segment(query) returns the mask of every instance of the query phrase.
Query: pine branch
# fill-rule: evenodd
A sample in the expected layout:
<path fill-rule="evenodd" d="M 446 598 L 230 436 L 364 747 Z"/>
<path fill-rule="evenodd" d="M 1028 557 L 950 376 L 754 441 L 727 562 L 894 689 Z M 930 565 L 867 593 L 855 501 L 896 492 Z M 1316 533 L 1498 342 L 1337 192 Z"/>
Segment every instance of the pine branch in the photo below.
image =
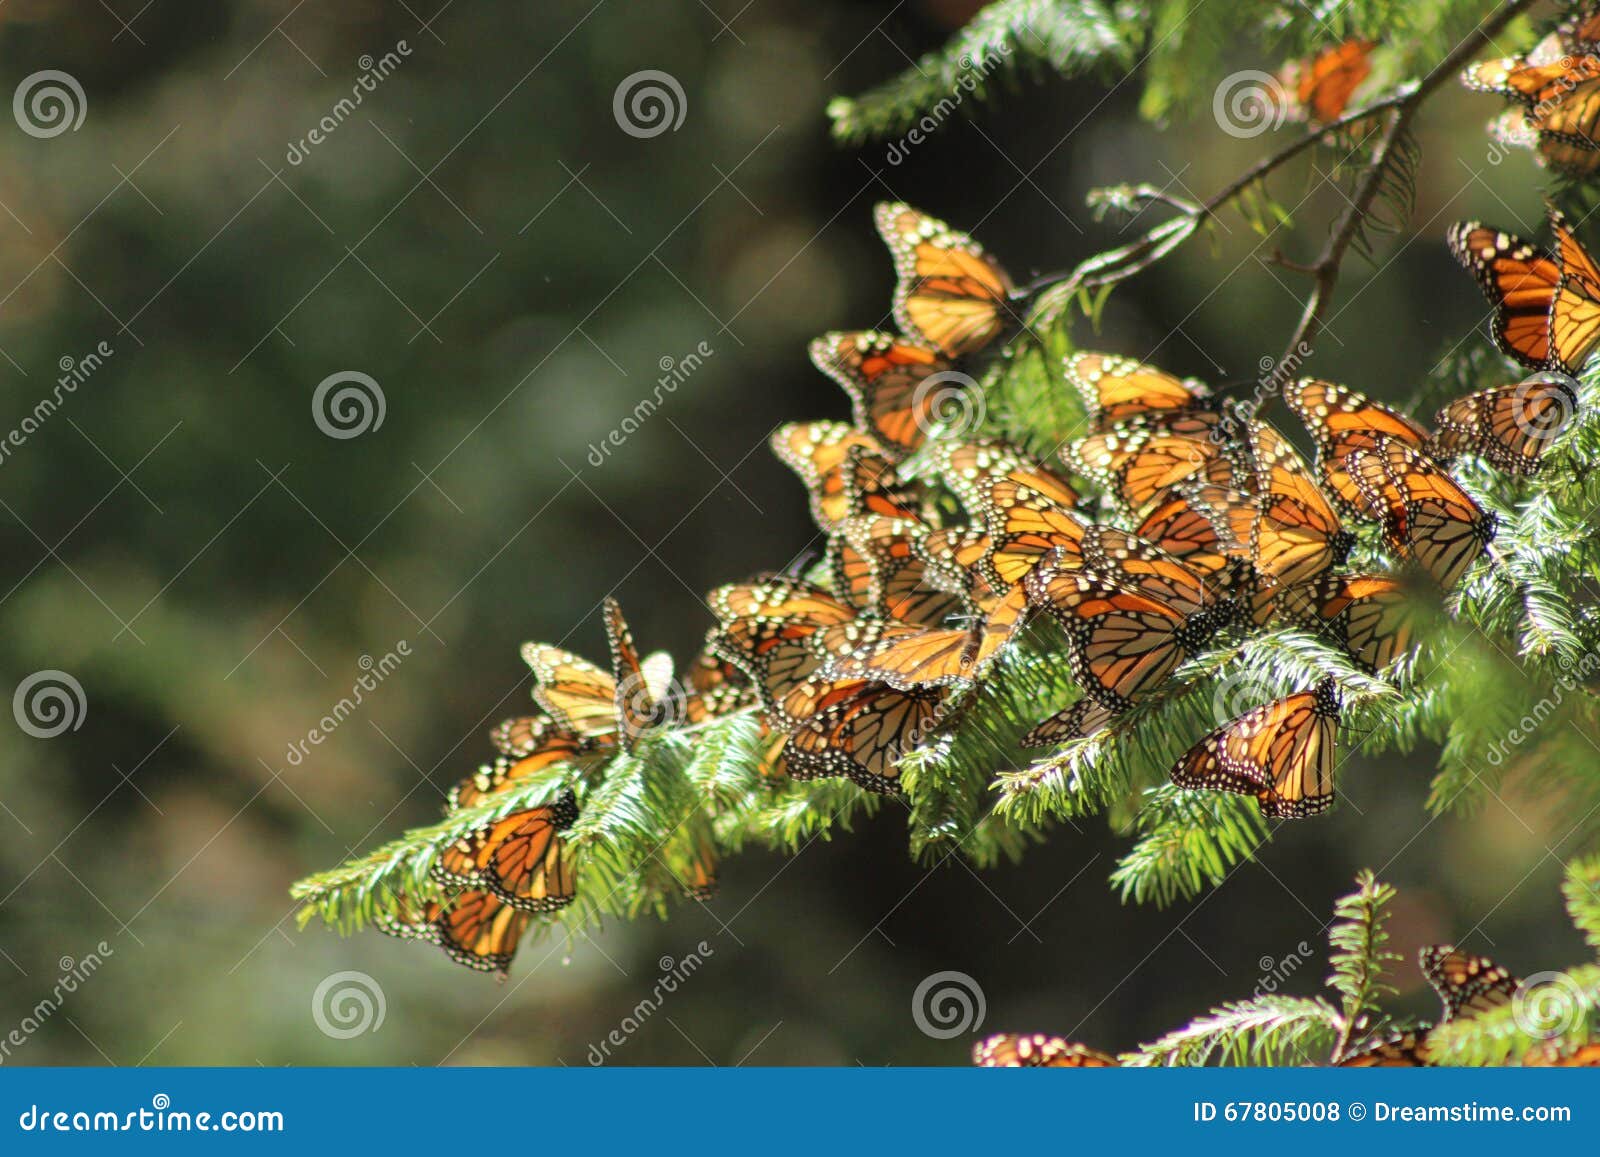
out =
<path fill-rule="evenodd" d="M 1368 869 L 1357 875 L 1358 891 L 1337 901 L 1335 908 L 1335 923 L 1329 928 L 1332 973 L 1327 982 L 1343 998 L 1338 1020 L 1338 1037 L 1332 1055 L 1335 1062 L 1344 1059 L 1368 1012 L 1376 1011 L 1382 995 L 1396 991 L 1386 980 L 1389 966 L 1402 958 L 1385 948 L 1389 938 L 1384 927 L 1385 909 L 1395 895 L 1393 887 L 1379 883 Z"/>
<path fill-rule="evenodd" d="M 1338 1011 L 1325 1000 L 1274 995 L 1227 1003 L 1122 1058 L 1125 1064 L 1136 1066 L 1201 1066 L 1213 1063 L 1228 1066 L 1272 1066 L 1305 1065 L 1330 1052 L 1338 1019 Z"/>
<path fill-rule="evenodd" d="M 1569 865 L 1562 886 L 1569 914 L 1575 927 L 1582 932 L 1587 943 L 1600 955 L 1600 856 L 1572 861 Z"/>
<path fill-rule="evenodd" d="M 1047 68 L 1065 77 L 1096 70 L 1108 73 L 1130 69 L 1146 33 L 1133 6 L 1092 0 L 1001 0 L 984 8 L 940 50 L 925 55 L 901 75 L 857 98 L 836 97 L 827 107 L 835 138 L 851 143 L 913 130 L 925 135 L 936 129 L 969 96 L 982 100 L 991 79 L 1028 69 Z"/>

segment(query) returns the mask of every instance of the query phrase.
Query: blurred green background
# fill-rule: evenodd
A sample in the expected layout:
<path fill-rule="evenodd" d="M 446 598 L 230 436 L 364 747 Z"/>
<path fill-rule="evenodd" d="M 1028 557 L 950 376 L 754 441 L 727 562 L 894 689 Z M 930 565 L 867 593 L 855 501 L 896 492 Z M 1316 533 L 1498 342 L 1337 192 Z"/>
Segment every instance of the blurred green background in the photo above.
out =
<path fill-rule="evenodd" d="M 1212 896 L 1165 912 L 1120 906 L 1104 883 L 1125 843 L 1096 825 L 1061 832 L 1018 865 L 988 872 L 911 864 L 894 812 L 789 860 L 750 853 L 728 863 L 711 905 L 525 951 L 502 986 L 416 944 L 295 927 L 289 883 L 436 816 L 443 789 L 487 755 L 486 729 L 528 698 L 517 644 L 532 637 L 603 655 L 596 604 L 615 591 L 643 645 L 690 654 L 709 622 L 698 595 L 815 546 L 800 487 L 764 446 L 780 421 L 846 415 L 842 394 L 806 363 L 805 342 L 825 330 L 885 324 L 892 271 L 870 225 L 873 201 L 901 197 L 976 233 L 1023 280 L 1124 240 L 1081 207 L 1090 186 L 1141 180 L 1203 198 L 1273 143 L 1225 136 L 1207 115 L 1163 133 L 1135 119 L 1136 90 L 1048 80 L 999 97 L 890 165 L 882 145 L 843 150 L 829 143 L 823 105 L 902 69 L 971 15 L 968 0 L 478 4 L 412 0 L 10 3 L 0 9 L 3 90 L 47 68 L 70 74 L 85 93 L 82 126 L 50 137 L 0 128 L 0 427 L 18 428 L 63 372 L 105 343 L 112 352 L 0 466 L 0 686 L 9 693 L 37 671 L 66 671 L 84 690 L 82 725 L 50 739 L 0 727 L 0 1039 L 104 940 L 102 966 L 3 1058 L 6 1064 L 581 1063 L 655 985 L 661 956 L 680 959 L 704 939 L 714 955 L 620 1048 L 612 1064 L 963 1064 L 970 1038 L 930 1039 L 909 1014 L 916 984 L 943 969 L 970 973 L 987 996 L 986 1028 L 1064 1031 L 1111 1050 L 1151 1037 L 1216 1001 L 1243 996 L 1291 956 L 1289 991 L 1312 991 L 1326 971 L 1322 923 L 1360 865 L 1401 886 L 1398 948 L 1455 937 L 1528 973 L 1578 958 L 1557 894 L 1562 827 L 1532 799 L 1427 822 L 1428 755 L 1346 765 L 1336 814 L 1289 830 Z M 1526 157 L 1486 161 L 1484 100 L 1448 90 L 1426 107 L 1416 235 L 1350 266 L 1312 370 L 1388 398 L 1407 396 L 1452 345 L 1483 341 L 1478 291 L 1444 251 L 1446 223 L 1477 213 L 1525 230 L 1540 216 L 1536 174 Z M 1095 343 L 1217 382 L 1252 380 L 1291 332 L 1305 285 L 1263 255 L 1310 256 L 1340 201 L 1312 160 L 1275 184 L 1300 226 L 1261 243 L 1239 220 L 1116 293 Z M 386 996 L 382 1028 L 347 1040 L 324 1034 L 311 1014 L 317 984 L 343 969 L 369 973 Z M 324 436 L 312 418 L 317 384 L 344 370 L 371 375 L 385 396 L 383 424 L 348 440 Z M 666 70 L 684 91 L 683 124 L 649 139 L 621 131 L 612 96 L 627 76 Z M 286 755 L 376 659 L 404 641 L 412 653 L 351 718 L 297 766 Z M 714 352 L 643 427 L 596 467 L 587 453 L 699 342 Z M 288 154 L 391 51 L 399 63 L 294 164 Z"/>

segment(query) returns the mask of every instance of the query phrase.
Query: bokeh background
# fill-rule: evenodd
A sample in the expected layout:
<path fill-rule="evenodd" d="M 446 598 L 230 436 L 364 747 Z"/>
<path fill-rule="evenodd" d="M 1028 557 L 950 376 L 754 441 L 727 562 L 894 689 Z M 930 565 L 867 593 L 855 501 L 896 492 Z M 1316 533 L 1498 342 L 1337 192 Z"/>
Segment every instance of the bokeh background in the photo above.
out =
<path fill-rule="evenodd" d="M 870 226 L 873 201 L 901 197 L 976 232 L 1021 277 L 1066 266 L 1122 238 L 1082 208 L 1090 186 L 1141 180 L 1203 198 L 1273 143 L 1224 135 L 1206 114 L 1162 132 L 1136 120 L 1136 88 L 1049 80 L 1000 95 L 891 165 L 882 145 L 847 150 L 829 142 L 824 103 L 900 71 L 972 14 L 971 0 L 788 4 L 764 0 L 483 4 L 415 0 L 9 3 L 0 9 L 0 93 L 49 68 L 70 74 L 86 96 L 81 126 L 46 139 L 0 124 L 0 427 L 15 428 L 102 341 L 112 352 L 0 466 L 0 688 L 8 696 L 36 671 L 66 671 L 84 690 L 82 725 L 51 739 L 0 727 L 0 1039 L 103 941 L 100 969 L 3 1057 L 6 1064 L 581 1063 L 655 985 L 659 959 L 710 945 L 708 963 L 612 1055 L 612 1064 L 963 1064 L 970 1039 L 933 1040 L 912 1022 L 911 995 L 924 976 L 959 969 L 982 984 L 989 1028 L 1065 1031 L 1105 1048 L 1127 1047 L 1285 970 L 1288 991 L 1311 992 L 1326 973 L 1322 923 L 1361 865 L 1402 887 L 1398 947 L 1455 937 L 1528 973 L 1578 958 L 1557 894 L 1563 825 L 1533 798 L 1427 822 L 1428 754 L 1347 765 L 1336 814 L 1292 829 L 1211 896 L 1164 912 L 1120 905 L 1105 882 L 1126 841 L 1098 826 L 1064 830 L 1017 865 L 991 871 L 913 865 L 894 811 L 795 857 L 739 856 L 712 904 L 524 952 L 504 985 L 398 940 L 296 928 L 289 883 L 436 816 L 443 789 L 487 754 L 486 729 L 527 701 L 517 644 L 531 637 L 602 655 L 597 602 L 616 592 L 644 645 L 691 653 L 709 622 L 699 593 L 814 547 L 800 487 L 764 446 L 780 421 L 846 415 L 842 394 L 806 362 L 805 342 L 825 330 L 885 324 L 891 267 Z M 1471 214 L 1530 229 L 1540 215 L 1536 173 L 1526 159 L 1486 160 L 1484 100 L 1448 90 L 1427 105 L 1415 234 L 1381 247 L 1376 267 L 1352 261 L 1312 370 L 1390 399 L 1408 397 L 1452 346 L 1483 341 L 1478 291 L 1444 251 L 1445 224 Z M 1340 200 L 1314 162 L 1288 169 L 1275 187 L 1300 223 L 1261 242 L 1238 219 L 1115 294 L 1096 343 L 1218 382 L 1250 380 L 1292 331 L 1304 285 L 1263 255 L 1310 256 Z M 346 1041 L 320 1032 L 310 1010 L 318 983 L 344 969 L 372 975 L 387 998 L 382 1028 Z M 386 399 L 382 425 L 350 440 L 325 436 L 312 419 L 313 390 L 345 370 L 371 375 Z M 620 131 L 612 96 L 626 76 L 666 70 L 684 90 L 683 124 L 649 140 Z M 286 753 L 378 657 L 405 641 L 411 655 L 332 737 L 295 766 Z M 624 445 L 594 465 L 588 451 L 652 389 L 660 366 L 706 343 L 714 353 Z M 387 52 L 401 61 L 321 143 L 289 154 Z M 1432 1003 L 1407 974 L 1406 1008 Z"/>

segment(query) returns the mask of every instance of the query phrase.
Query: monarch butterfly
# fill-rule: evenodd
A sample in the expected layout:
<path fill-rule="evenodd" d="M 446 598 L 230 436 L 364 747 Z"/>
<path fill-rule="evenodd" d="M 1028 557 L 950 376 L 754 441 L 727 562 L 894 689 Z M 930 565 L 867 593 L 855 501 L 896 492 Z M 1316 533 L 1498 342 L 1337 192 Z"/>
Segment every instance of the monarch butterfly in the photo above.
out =
<path fill-rule="evenodd" d="M 969 516 L 976 520 L 984 520 L 992 506 L 992 490 L 997 483 L 1006 481 L 1026 486 L 1030 492 L 1065 508 L 1075 507 L 1080 500 L 1069 480 L 1022 450 L 998 439 L 947 442 L 934 450 L 933 459 L 940 480 L 955 493 Z"/>
<path fill-rule="evenodd" d="M 575 873 L 561 835 L 579 818 L 576 797 L 566 789 L 548 803 L 511 813 L 464 836 L 441 854 L 431 873 L 437 881 L 448 886 L 486 889 L 506 904 L 526 912 L 551 912 L 572 902 L 575 896 Z"/>
<path fill-rule="evenodd" d="M 962 627 L 931 629 L 881 620 L 864 620 L 829 629 L 820 642 L 821 647 L 833 656 L 823 668 L 827 678 L 862 678 L 882 682 L 901 690 L 967 684 L 982 677 L 1003 648 L 1025 624 L 1029 604 L 1020 584 L 995 601 L 980 625 L 974 628 Z"/>
<path fill-rule="evenodd" d="M 1213 413 L 1199 411 L 1121 423 L 1080 440 L 1067 450 L 1069 459 L 1079 471 L 1099 485 L 1113 501 L 1129 512 L 1143 510 L 1158 500 L 1173 486 L 1192 478 L 1230 486 L 1236 482 L 1236 467 L 1224 449 L 1223 420 Z"/>
<path fill-rule="evenodd" d="M 1385 1035 L 1377 1041 L 1338 1060 L 1338 1067 L 1417 1067 L 1431 1065 L 1430 1054 L 1426 1046 L 1425 1031 L 1406 1030 Z"/>
<path fill-rule="evenodd" d="M 374 923 L 379 930 L 402 939 L 422 940 L 440 946 L 452 960 L 479 971 L 497 973 L 503 978 L 515 955 L 520 940 L 533 918 L 531 913 L 511 907 L 490 892 L 466 891 L 446 902 L 430 902 L 417 909 L 402 895 L 394 915 L 381 918 Z"/>
<path fill-rule="evenodd" d="M 948 358 L 957 358 L 983 349 L 1006 328 L 1014 287 L 1008 274 L 972 238 L 905 204 L 896 202 L 876 205 L 875 223 L 894 260 L 897 276 L 893 305 L 895 319 L 901 331 L 921 337 Z"/>
<path fill-rule="evenodd" d="M 900 484 L 881 445 L 869 435 L 843 423 L 813 422 L 784 425 L 773 434 L 770 442 L 775 455 L 798 474 L 808 491 L 812 516 L 819 527 L 830 532 L 852 514 L 872 513 L 916 518 L 911 493 Z"/>
<path fill-rule="evenodd" d="M 741 669 L 753 682 L 766 714 L 785 728 L 804 722 L 805 716 L 786 715 L 785 699 L 796 686 L 806 683 L 826 663 L 828 655 L 813 643 L 812 636 L 825 628 L 856 621 L 856 610 L 805 580 L 779 578 L 752 584 L 732 584 L 713 591 L 708 601 L 722 625 L 709 636 L 711 653 Z"/>
<path fill-rule="evenodd" d="M 883 332 L 833 332 L 813 341 L 808 349 L 814 366 L 835 380 L 851 398 L 854 426 L 875 436 L 887 454 L 898 459 L 920 447 L 940 422 L 940 408 L 949 400 L 948 383 L 955 381 L 952 364 L 931 349 Z"/>
<path fill-rule="evenodd" d="M 974 564 L 979 574 L 994 591 L 1006 591 L 1022 580 L 1044 556 L 1060 548 L 1069 548 L 1082 541 L 1091 524 L 1069 507 L 1056 503 L 1044 493 L 1022 482 L 1004 478 L 991 486 L 986 518 L 989 533 L 987 548 Z"/>
<path fill-rule="evenodd" d="M 609 674 L 565 650 L 539 643 L 524 643 L 521 656 L 534 673 L 534 698 L 560 728 L 598 744 L 620 743 L 625 750 L 660 725 L 660 706 L 673 692 L 673 664 L 670 656 L 660 651 L 640 660 L 615 599 L 606 598 L 602 609 L 613 666 Z"/>
<path fill-rule="evenodd" d="M 1199 499 L 1196 491 L 1181 484 L 1160 498 L 1147 509 L 1134 532 L 1198 573 L 1210 578 L 1222 576 L 1234 568 L 1237 560 L 1247 555 L 1247 547 L 1234 536 L 1226 518 Z M 1247 496 L 1239 495 L 1239 500 L 1248 500 Z"/>
<path fill-rule="evenodd" d="M 989 1036 L 973 1045 L 973 1064 L 982 1067 L 1118 1067 L 1116 1058 L 1093 1048 L 1058 1037 L 1041 1034 L 1007 1034 Z"/>
<path fill-rule="evenodd" d="M 913 542 L 913 551 L 924 561 L 926 578 L 929 584 L 962 596 L 980 611 L 991 603 L 998 595 L 977 572 L 977 565 L 993 551 L 993 543 L 986 530 L 979 527 L 955 527 L 931 532 Z"/>
<path fill-rule="evenodd" d="M 1554 253 L 1508 233 L 1473 222 L 1457 223 L 1448 233 L 1450 247 L 1459 262 L 1474 273 L 1495 312 L 1492 332 L 1501 350 L 1528 367 L 1575 374 L 1600 341 L 1600 273 L 1562 215 L 1552 207 L 1548 217 L 1558 245 Z"/>
<path fill-rule="evenodd" d="M 1090 433 L 1106 433 L 1119 423 L 1134 418 L 1211 410 L 1216 404 L 1208 388 L 1196 379 L 1179 379 L 1163 370 L 1122 356 L 1083 351 L 1069 358 L 1066 364 L 1066 377 L 1082 397 Z"/>
<path fill-rule="evenodd" d="M 1370 53 L 1376 46 L 1376 41 L 1357 38 L 1351 38 L 1318 53 L 1308 60 L 1292 62 L 1284 71 L 1283 83 L 1295 92 L 1295 104 L 1312 123 L 1327 124 L 1340 118 L 1353 94 L 1371 73 Z"/>
<path fill-rule="evenodd" d="M 1439 428 L 1435 443 L 1447 453 L 1474 453 L 1494 468 L 1513 474 L 1534 475 L 1541 469 L 1543 455 L 1570 420 L 1577 408 L 1577 395 L 1570 385 L 1556 378 L 1537 375 L 1527 381 L 1493 387 L 1467 395 L 1441 409 L 1434 420 Z"/>
<path fill-rule="evenodd" d="M 1498 523 L 1493 512 L 1485 513 L 1448 473 L 1405 444 L 1380 437 L 1375 447 L 1350 453 L 1346 466 L 1370 508 L 1381 516 L 1386 545 L 1399 556 L 1416 561 L 1445 591 L 1450 591 L 1492 541 Z"/>
<path fill-rule="evenodd" d="M 1444 1005 L 1444 1021 L 1475 1015 L 1510 1003 L 1522 982 L 1508 970 L 1486 957 L 1463 952 L 1451 945 L 1436 945 L 1421 949 L 1419 956 L 1419 966 L 1424 976 L 1439 995 Z"/>
<path fill-rule="evenodd" d="M 1511 1002 L 1522 982 L 1507 970 L 1486 957 L 1464 953 L 1449 944 L 1421 948 L 1418 959 L 1422 974 L 1443 1002 L 1443 1013 L 1440 1023 L 1448 1023 L 1459 1018 L 1469 1018 Z M 1430 1066 L 1436 1063 L 1430 1040 L 1432 1025 L 1423 1025 L 1417 1029 L 1390 1035 L 1374 1045 L 1352 1054 L 1340 1062 L 1344 1067 L 1377 1067 Z"/>
<path fill-rule="evenodd" d="M 453 811 L 478 805 L 486 799 L 522 782 L 578 760 L 585 754 L 586 746 L 580 737 L 552 728 L 547 729 L 537 744 L 520 758 L 500 757 L 491 764 L 483 766 L 454 786 L 448 795 L 447 810 Z"/>
<path fill-rule="evenodd" d="M 1365 669 L 1375 673 L 1384 669 L 1411 647 L 1414 628 L 1403 583 L 1387 575 L 1325 575 L 1315 581 L 1283 590 L 1278 610 L 1287 621 L 1333 638 Z"/>
<path fill-rule="evenodd" d="M 1525 1067 L 1600 1067 L 1600 1040 L 1572 1048 L 1564 1048 L 1554 1041 L 1543 1047 L 1534 1050 L 1522 1058 L 1521 1064 Z"/>
<path fill-rule="evenodd" d="M 1029 574 L 1023 583 L 1030 603 L 1054 616 L 1069 638 L 1069 662 L 1076 679 L 1086 693 L 1115 714 L 1126 710 L 1133 702 L 1160 684 L 1185 656 L 1202 650 L 1233 615 L 1232 603 L 1218 603 L 1186 613 L 1170 605 L 1118 585 L 1094 572 L 1063 568 L 1050 560 Z"/>
<path fill-rule="evenodd" d="M 531 754 L 554 732 L 559 730 L 551 719 L 543 714 L 509 718 L 502 721 L 490 732 L 490 742 L 501 756 L 516 759 Z"/>
<path fill-rule="evenodd" d="M 1461 78 L 1466 88 L 1499 94 L 1517 104 L 1496 126 L 1497 132 L 1506 143 L 1537 149 L 1543 160 L 1574 174 L 1585 175 L 1600 167 L 1600 145 L 1595 138 L 1600 107 L 1600 58 L 1593 55 L 1594 41 L 1586 36 L 1584 26 L 1595 18 L 1575 18 L 1544 39 L 1524 56 L 1484 61 L 1466 68 Z"/>
<path fill-rule="evenodd" d="M 1361 492 L 1346 468 L 1346 460 L 1353 451 L 1373 448 L 1380 436 L 1398 440 L 1420 450 L 1431 449 L 1431 437 L 1427 430 L 1409 418 L 1341 385 L 1306 377 L 1284 389 L 1284 400 L 1316 440 L 1318 469 L 1329 496 L 1344 516 L 1363 520 L 1372 517 Z"/>
<path fill-rule="evenodd" d="M 1117 714 L 1095 699 L 1086 696 L 1070 707 L 1054 714 L 1033 727 L 1022 739 L 1019 745 L 1025 748 L 1051 746 L 1090 736 L 1107 726 Z"/>
<path fill-rule="evenodd" d="M 899 759 L 919 745 L 942 717 L 942 694 L 928 690 L 902 692 L 881 683 L 849 681 L 801 689 L 813 708 L 792 732 L 782 751 L 789 774 L 796 779 L 846 777 L 867 791 L 888 795 L 899 794 Z"/>
<path fill-rule="evenodd" d="M 741 670 L 710 653 L 709 644 L 691 663 L 686 676 L 688 692 L 684 702 L 684 719 L 690 726 L 749 707 L 756 702 L 756 694 Z"/>
<path fill-rule="evenodd" d="M 1312 690 L 1296 693 L 1246 712 L 1208 734 L 1177 762 L 1169 775 L 1174 784 L 1183 788 L 1215 790 L 1255 796 L 1263 815 L 1272 818 L 1302 818 L 1321 813 L 1334 801 L 1334 751 L 1341 704 L 1333 679 L 1320 680 Z"/>
<path fill-rule="evenodd" d="M 870 516 L 848 519 L 830 544 L 829 559 L 834 589 L 864 612 L 894 620 L 930 626 L 941 625 L 949 615 L 966 610 L 965 601 L 929 581 L 926 560 L 915 549 L 917 540 L 929 532 L 927 524 L 914 520 Z"/>

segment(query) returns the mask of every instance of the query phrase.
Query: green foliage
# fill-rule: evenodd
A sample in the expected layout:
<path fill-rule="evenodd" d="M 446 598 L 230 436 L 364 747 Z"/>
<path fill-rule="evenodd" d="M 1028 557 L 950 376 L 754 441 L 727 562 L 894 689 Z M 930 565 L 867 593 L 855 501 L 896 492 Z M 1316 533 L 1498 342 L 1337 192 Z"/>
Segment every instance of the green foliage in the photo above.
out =
<path fill-rule="evenodd" d="M 904 132 L 926 116 L 934 124 L 941 123 L 955 105 L 969 97 L 982 99 L 992 79 L 1009 77 L 1020 71 L 1050 69 L 1065 76 L 1096 70 L 1108 74 L 1132 67 L 1145 32 L 1138 5 L 1100 0 L 1002 0 L 986 7 L 941 50 L 923 56 L 902 74 L 858 98 L 836 98 L 827 109 L 837 138 L 852 142 Z"/>
<path fill-rule="evenodd" d="M 751 842 L 789 852 L 881 808 L 904 809 L 911 852 L 929 863 L 959 853 L 981 866 L 1016 856 L 1061 825 L 1101 816 L 1134 841 L 1110 876 L 1123 898 L 1165 905 L 1219 884 L 1272 835 L 1252 800 L 1176 790 L 1168 771 L 1190 744 L 1245 708 L 1335 677 L 1344 700 L 1344 741 L 1359 735 L 1367 752 L 1440 748 L 1428 806 L 1437 813 L 1469 811 L 1513 774 L 1583 818 L 1576 838 L 1591 845 L 1600 827 L 1600 652 L 1600 471 L 1600 382 L 1591 370 L 1581 384 L 1579 410 L 1536 479 L 1510 479 L 1464 462 L 1462 481 L 1502 521 L 1492 560 L 1476 569 L 1449 600 L 1418 586 L 1416 613 L 1425 622 L 1417 655 L 1379 677 L 1360 671 L 1328 641 L 1288 628 L 1228 635 L 1178 669 L 1169 685 L 1095 736 L 1043 754 L 1018 747 L 1027 729 L 1078 696 L 1054 625 L 1036 622 L 982 684 L 954 697 L 929 742 L 902 760 L 904 799 L 887 801 L 842 782 L 772 782 L 759 770 L 772 744 L 752 712 L 654 736 L 629 755 L 566 770 L 579 789 L 583 814 L 571 837 L 579 872 L 579 902 L 546 923 L 580 930 L 607 916 L 665 912 L 678 896 L 697 838 L 732 852 Z M 1220 52 L 1244 21 L 1287 11 L 1277 4 L 1207 5 L 1200 23 L 1177 30 L 1178 4 L 1149 7 L 1006 1 L 984 10 L 946 53 L 876 94 L 834 110 L 839 131 L 853 137 L 902 125 L 936 93 L 950 94 L 964 53 L 976 61 L 1036 57 L 1068 71 L 1100 61 L 1125 65 L 1149 14 L 1153 73 L 1172 100 L 1180 80 L 1161 71 L 1164 54 Z M 984 373 L 984 435 L 1000 435 L 1047 456 L 1081 432 L 1082 413 L 1061 372 L 1075 341 L 1065 307 L 1002 352 Z M 390 908 L 399 892 L 429 895 L 428 870 L 439 850 L 481 822 L 543 798 L 554 778 L 524 786 L 296 886 L 310 913 L 348 930 Z M 1383 989 L 1382 889 L 1366 879 L 1336 928 L 1334 989 L 1345 1003 L 1327 1019 L 1345 1044 Z M 1215 1014 L 1274 1056 L 1321 1031 L 1314 1009 L 1243 1002 Z M 1507 380 L 1505 364 L 1477 353 L 1447 358 L 1430 391 L 1445 397 Z M 1139 253 L 1084 266 L 1123 276 L 1157 259 L 1194 230 L 1201 208 L 1166 198 L 1188 228 L 1169 229 Z M 1377 192 L 1396 222 L 1404 219 L 1416 146 L 1407 138 Z M 1416 12 L 1371 1 L 1340 9 L 1351 31 L 1423 20 Z M 1369 528 L 1353 556 L 1361 566 L 1390 567 Z M 1199 1029 L 1172 1042 L 1171 1056 L 1200 1055 L 1208 1035 Z M 1275 1009 L 1300 1019 L 1281 1039 L 1265 1031 Z M 1090 286 L 1112 284 L 1086 275 L 1071 286 L 1092 313 Z M 1157 196 L 1141 186 L 1105 200 L 1129 205 Z M 1434 17 L 1454 19 L 1467 4 L 1423 5 Z M 1285 15 L 1297 27 L 1310 16 Z"/>

